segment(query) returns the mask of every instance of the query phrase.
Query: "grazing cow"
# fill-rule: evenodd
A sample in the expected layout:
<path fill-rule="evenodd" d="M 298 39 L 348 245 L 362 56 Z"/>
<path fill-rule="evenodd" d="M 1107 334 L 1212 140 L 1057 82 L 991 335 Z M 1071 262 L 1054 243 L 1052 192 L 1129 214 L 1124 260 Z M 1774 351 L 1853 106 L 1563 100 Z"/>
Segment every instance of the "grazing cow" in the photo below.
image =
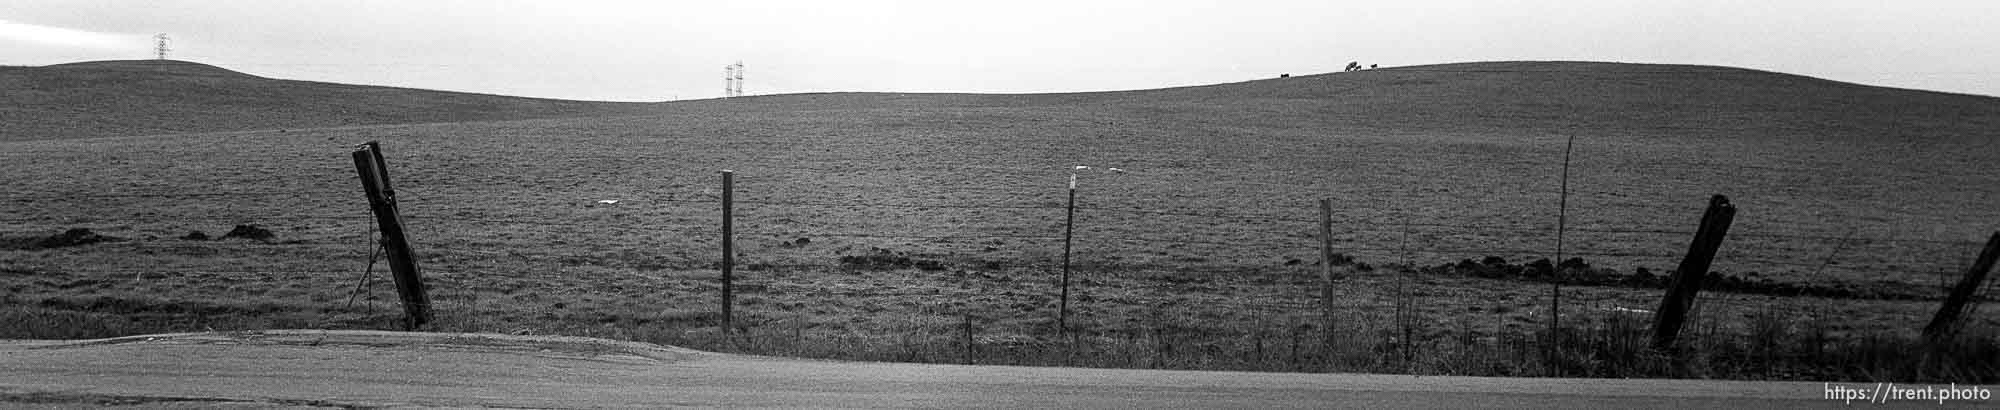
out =
<path fill-rule="evenodd" d="M 1368 68 L 1371 69 L 1375 69 L 1377 68 L 1377 64 L 1370 64 Z"/>
<path fill-rule="evenodd" d="M 1351 62 L 1345 67 L 1344 71 L 1355 71 L 1361 68 L 1358 62 Z"/>
<path fill-rule="evenodd" d="M 1283 73 L 1285 74 L 1281 74 L 1279 78 L 1288 78 L 1290 75 L 1287 73 Z"/>

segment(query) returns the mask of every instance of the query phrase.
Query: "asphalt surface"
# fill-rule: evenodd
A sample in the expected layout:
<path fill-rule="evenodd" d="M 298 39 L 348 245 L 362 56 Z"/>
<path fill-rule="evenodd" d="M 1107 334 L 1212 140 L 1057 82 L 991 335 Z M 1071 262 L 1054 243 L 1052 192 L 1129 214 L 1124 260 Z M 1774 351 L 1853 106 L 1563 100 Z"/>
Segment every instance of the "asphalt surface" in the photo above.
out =
<path fill-rule="evenodd" d="M 377 407 L 554 408 L 782 407 L 787 408 L 1370 408 L 1733 408 L 1940 407 L 1936 401 L 1891 401 L 1887 405 L 1826 399 L 1824 383 L 1669 380 L 1508 378 L 1139 370 L 845 362 L 729 355 L 638 343 L 564 337 L 353 331 L 293 330 L 159 335 L 83 341 L 0 341 L 0 408 L 104 406 L 127 408 L 373 408 Z M 1992 407 L 1993 401 L 1953 401 L 1943 407 Z"/>

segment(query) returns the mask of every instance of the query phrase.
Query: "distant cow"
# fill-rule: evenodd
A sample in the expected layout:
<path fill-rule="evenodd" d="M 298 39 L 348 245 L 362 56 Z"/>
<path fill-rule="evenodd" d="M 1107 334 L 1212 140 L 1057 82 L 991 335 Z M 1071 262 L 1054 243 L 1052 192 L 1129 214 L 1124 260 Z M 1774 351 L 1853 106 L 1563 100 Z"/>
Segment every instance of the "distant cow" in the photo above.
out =
<path fill-rule="evenodd" d="M 1288 78 L 1290 75 L 1287 73 L 1283 73 L 1285 74 L 1281 74 L 1279 78 Z"/>
<path fill-rule="evenodd" d="M 1377 64 L 1370 64 L 1368 68 L 1371 69 L 1375 69 L 1377 68 Z"/>
<path fill-rule="evenodd" d="M 1354 71 L 1359 70 L 1361 66 L 1358 62 L 1351 62 L 1345 67 L 1344 71 Z"/>

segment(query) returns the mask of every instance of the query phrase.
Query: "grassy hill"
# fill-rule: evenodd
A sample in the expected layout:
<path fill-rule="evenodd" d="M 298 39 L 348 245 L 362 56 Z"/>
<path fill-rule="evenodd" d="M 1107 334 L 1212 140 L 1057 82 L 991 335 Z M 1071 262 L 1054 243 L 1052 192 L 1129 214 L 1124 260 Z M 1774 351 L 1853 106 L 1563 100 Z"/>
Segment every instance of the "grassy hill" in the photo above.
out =
<path fill-rule="evenodd" d="M 323 111 L 377 106 L 367 98 L 429 92 L 253 79 L 192 65 L 167 75 L 180 109 L 213 113 L 211 126 L 260 131 L 0 141 L 0 172 L 17 180 L 1 205 L 0 284 L 14 292 L 0 306 L 32 306 L 40 317 L 108 324 L 85 334 L 212 328 L 387 326 L 391 309 L 343 303 L 370 251 L 368 208 L 356 190 L 348 144 L 379 139 L 447 329 L 596 335 L 767 353 L 862 359 L 959 360 L 935 353 L 967 351 L 923 335 L 960 335 L 962 319 L 976 321 L 980 352 L 1005 363 L 1062 364 L 1050 322 L 1057 305 L 1051 279 L 1062 257 L 1067 183 L 1074 165 L 1123 168 L 1126 172 L 1083 171 L 1077 196 L 1073 325 L 1130 352 L 1087 365 L 1296 370 L 1407 371 L 1494 375 L 1542 374 L 1548 368 L 1596 376 L 1858 378 L 1952 375 L 1878 363 L 1853 368 L 1817 349 L 1773 352 L 1771 346 L 1903 351 L 1806 342 L 1805 332 L 1841 340 L 1901 340 L 1934 311 L 1940 287 L 2000 224 L 2000 99 L 1860 85 L 1726 67 L 1566 62 L 1502 62 L 1403 67 L 1169 89 L 1050 94 L 820 93 L 577 109 L 577 115 L 629 115 L 314 128 L 242 114 L 264 107 L 231 103 L 263 96 L 329 105 L 297 112 L 332 121 Z M 1702 345 L 1658 368 L 1587 365 L 1632 355 L 1580 347 L 1576 362 L 1539 362 L 1531 345 L 1546 324 L 1547 283 L 1471 276 L 1433 266 L 1494 256 L 1516 264 L 1554 256 L 1558 215 L 1565 217 L 1564 254 L 1618 275 L 1672 270 L 1710 194 L 1729 194 L 1740 212 L 1713 270 L 1747 282 L 1855 290 L 1838 298 L 1711 292 L 1703 303 Z M 759 344 L 727 345 L 714 335 L 720 169 L 736 171 L 739 323 L 752 323 Z M 1382 269 L 1351 268 L 1338 287 L 1346 360 L 1317 355 L 1317 205 L 1333 199 L 1335 250 Z M 1599 326 L 1597 311 L 1657 306 L 1658 288 L 1566 285 L 1563 325 Z M 155 106 L 76 97 L 109 108 L 67 110 L 66 125 L 160 117 Z M 193 229 L 218 234 L 241 224 L 265 225 L 277 236 L 269 242 L 181 240 Z M 54 249 L 35 248 L 72 227 L 126 240 Z M 1380 353 L 1400 337 L 1420 337 L 1419 363 L 1399 363 Z M 1388 324 L 1398 297 L 1411 302 L 1421 328 L 1395 333 Z M 942 270 L 858 268 L 852 260 L 929 261 Z M 1295 360 L 1268 360 L 1267 335 L 1290 335 Z M 1565 144 L 1576 138 L 1566 201 L 1558 195 Z M 305 91 L 244 93 L 237 84 L 289 84 Z M 144 85 L 70 86 L 124 97 Z M 1156 349 L 1162 328 L 1185 349 Z M 1852 297 L 1884 288 L 1910 298 Z M 1995 363 L 1989 355 L 1938 363 Z M 1990 309 L 1978 321 L 2000 328 Z"/>
<path fill-rule="evenodd" d="M 263 78 L 198 63 L 167 60 L 131 60 L 87 62 L 36 67 L 0 67 L 0 139 L 6 141 L 263 129 L 292 129 L 339 126 L 611 115 L 645 111 L 648 104 L 571 101 Z"/>
<path fill-rule="evenodd" d="M 1727 134 L 1814 133 L 1826 138 L 1868 135 L 1873 138 L 1950 135 L 1956 139 L 2000 127 L 1997 98 L 1867 86 L 1792 75 L 1726 67 L 1578 62 L 1493 62 L 1414 66 L 1192 87 L 1114 92 L 1046 94 L 823 93 L 767 96 L 674 105 L 674 109 L 698 112 L 967 108 L 1088 107 L 1149 120 L 1247 123 L 1270 128 L 1334 127 L 1353 129 L 1460 131 L 1511 130 L 1716 130 Z M 168 133 L 645 114 L 659 112 L 664 104 L 572 101 L 263 78 L 202 64 L 182 61 L 134 60 L 89 62 L 36 67 L 0 67 L 1 141 Z"/>
<path fill-rule="evenodd" d="M 1994 129 L 2000 116 L 2000 99 L 1859 85 L 1800 76 L 1727 67 L 1575 62 L 1503 62 L 1430 65 L 1300 77 L 1244 83 L 1139 92 L 1123 102 L 1174 101 L 1201 103 L 1260 101 L 1319 119 L 1323 124 L 1408 129 L 1566 129 L 1629 130 L 1713 128 L 1757 132 L 1813 132 L 1843 137 L 1858 133 L 1932 134 L 1936 131 Z"/>
<path fill-rule="evenodd" d="M 1861 85 L 1788 74 L 1715 66 L 1573 62 L 1489 62 L 1429 65 L 1301 76 L 1202 86 L 1114 92 L 1046 94 L 919 94 L 841 93 L 786 95 L 717 102 L 722 106 L 783 110 L 883 107 L 1017 107 L 1066 106 L 1112 108 L 1150 118 L 1179 121 L 1259 123 L 1275 128 L 1326 127 L 1407 130 L 1625 130 L 1712 129 L 1733 134 L 1808 133 L 1841 138 L 1872 134 L 1881 137 L 1950 134 L 1960 138 L 2000 127 L 2000 98 Z"/>

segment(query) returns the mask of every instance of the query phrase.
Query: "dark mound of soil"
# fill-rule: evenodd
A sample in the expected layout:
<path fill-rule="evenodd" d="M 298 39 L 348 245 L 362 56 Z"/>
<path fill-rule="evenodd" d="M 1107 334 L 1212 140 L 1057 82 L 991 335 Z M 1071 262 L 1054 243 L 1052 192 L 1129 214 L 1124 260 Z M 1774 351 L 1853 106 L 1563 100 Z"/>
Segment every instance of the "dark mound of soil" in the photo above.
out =
<path fill-rule="evenodd" d="M 41 248 L 57 248 L 87 245 L 96 243 L 121 241 L 125 239 L 96 234 L 85 228 L 72 228 L 60 234 L 48 237 L 36 242 L 35 246 Z"/>
<path fill-rule="evenodd" d="M 932 271 L 949 269 L 947 265 L 941 261 L 924 259 L 914 259 L 886 249 L 877 249 L 869 255 L 850 255 L 841 257 L 840 262 L 843 266 L 861 269 L 879 269 L 883 270 L 915 268 Z"/>
<path fill-rule="evenodd" d="M 229 232 L 222 237 L 224 239 L 238 238 L 262 241 L 269 241 L 275 238 L 275 235 L 270 231 L 254 225 L 237 225 Z"/>
<path fill-rule="evenodd" d="M 1673 272 L 1657 275 L 1642 266 L 1629 274 L 1606 268 L 1595 268 L 1580 258 L 1570 258 L 1558 264 L 1543 258 L 1524 264 L 1511 264 L 1498 256 L 1488 256 L 1479 261 L 1469 260 L 1418 269 L 1423 273 L 1452 276 L 1464 276 L 1581 286 L 1620 287 L 1651 289 L 1664 289 L 1670 284 Z M 1710 291 L 1780 296 L 1808 296 L 1849 299 L 1928 300 L 1937 296 L 1889 281 L 1870 284 L 1829 281 L 1817 283 L 1798 283 L 1778 282 L 1751 272 L 1740 275 L 1709 272 L 1702 277 L 1704 291 Z"/>

